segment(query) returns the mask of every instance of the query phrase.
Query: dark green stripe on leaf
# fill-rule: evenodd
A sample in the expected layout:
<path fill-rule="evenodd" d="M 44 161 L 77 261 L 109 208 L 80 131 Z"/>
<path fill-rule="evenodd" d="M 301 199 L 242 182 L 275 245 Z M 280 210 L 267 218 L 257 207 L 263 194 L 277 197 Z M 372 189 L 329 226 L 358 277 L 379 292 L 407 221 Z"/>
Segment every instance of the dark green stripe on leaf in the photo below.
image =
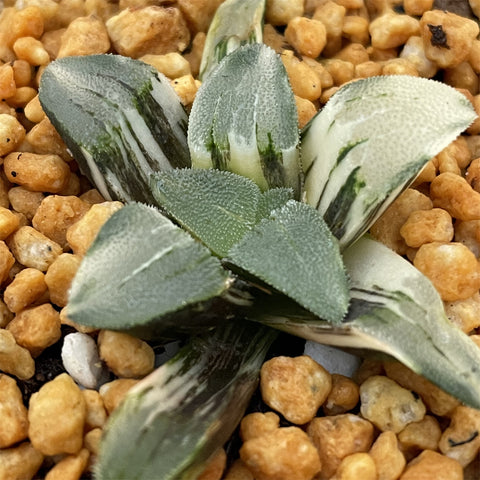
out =
<path fill-rule="evenodd" d="M 117 55 L 93 55 L 82 57 L 69 57 L 56 60 L 45 69 L 39 89 L 39 99 L 47 115 L 71 151 L 84 173 L 105 197 L 124 201 L 135 200 L 152 203 L 153 199 L 148 189 L 149 177 L 152 172 L 191 165 L 186 138 L 187 115 L 179 99 L 166 78 L 158 74 L 156 70 L 142 62 Z"/>
<path fill-rule="evenodd" d="M 304 193 L 307 203 L 318 207 L 344 248 L 365 233 L 378 216 L 413 180 L 426 162 L 453 141 L 477 116 L 465 96 L 449 86 L 426 78 L 403 76 L 382 76 L 364 79 L 344 85 L 315 116 L 302 131 L 302 161 L 305 171 Z M 357 176 L 363 180 L 365 187 L 355 190 L 352 171 L 358 168 L 362 170 Z M 344 201 L 337 198 L 344 194 L 348 196 Z M 357 139 L 368 139 L 367 143 Z"/>
<path fill-rule="evenodd" d="M 98 480 L 183 480 L 197 478 L 209 457 L 227 441 L 240 421 L 258 382 L 260 368 L 269 347 L 278 334 L 271 329 L 239 319 L 234 321 L 202 336 L 194 338 L 171 360 L 138 384 L 129 392 L 119 408 L 114 413 L 106 426 L 95 473 Z"/>
<path fill-rule="evenodd" d="M 295 101 L 284 66 L 276 53 L 264 44 L 250 44 L 239 48 L 225 57 L 211 73 L 199 89 L 190 114 L 188 141 L 193 168 L 217 168 L 227 170 L 252 179 L 264 190 L 281 186 L 292 188 L 297 198 L 300 192 L 299 136 Z"/>
<path fill-rule="evenodd" d="M 344 235 L 346 227 L 345 220 L 353 202 L 356 198 L 360 190 L 365 187 L 365 183 L 363 179 L 359 178 L 359 173 L 362 167 L 357 167 L 351 171 L 345 182 L 341 187 L 333 200 L 329 205 L 324 215 L 324 219 L 335 237 L 340 238 Z"/>
<path fill-rule="evenodd" d="M 268 141 L 267 147 L 262 149 L 260 142 L 259 143 L 259 151 L 263 173 L 268 184 L 272 188 L 282 187 L 287 184 L 282 160 L 283 156 L 281 151 L 276 150 L 272 137 L 272 133 L 267 133 Z"/>
<path fill-rule="evenodd" d="M 337 157 L 336 164 L 334 165 L 338 166 L 347 156 L 354 148 L 368 141 L 368 139 L 361 139 L 354 142 L 348 143 L 345 147 L 341 148 L 339 152 Z"/>

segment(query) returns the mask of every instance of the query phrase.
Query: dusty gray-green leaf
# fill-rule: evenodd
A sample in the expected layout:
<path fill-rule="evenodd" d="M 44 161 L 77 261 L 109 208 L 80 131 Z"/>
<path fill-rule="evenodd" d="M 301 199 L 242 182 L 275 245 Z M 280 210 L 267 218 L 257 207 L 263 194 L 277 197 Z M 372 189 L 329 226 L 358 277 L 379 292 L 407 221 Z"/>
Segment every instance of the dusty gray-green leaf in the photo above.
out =
<path fill-rule="evenodd" d="M 177 327 L 182 331 L 188 331 L 189 322 L 195 327 L 195 318 L 193 314 L 184 319 L 185 324 L 172 325 L 168 315 L 190 306 L 195 307 L 216 297 L 226 290 L 229 283 L 228 276 L 216 258 L 211 256 L 210 251 L 152 207 L 136 203 L 132 203 L 117 211 L 102 228 L 85 256 L 73 281 L 67 310 L 69 318 L 79 323 L 107 329 L 122 330 L 154 331 L 157 335 L 164 329 Z"/>
<path fill-rule="evenodd" d="M 268 217 L 272 211 L 284 205 L 293 197 L 291 189 L 281 188 L 268 190 L 262 193 L 257 185 L 249 179 L 229 172 L 212 169 L 178 169 L 171 171 L 152 175 L 151 189 L 157 203 L 172 217 L 194 236 L 203 242 L 213 253 L 222 258 L 226 256 L 233 245 L 239 242 L 246 232 L 264 218 Z"/>
<path fill-rule="evenodd" d="M 192 166 L 196 168 L 214 168 L 230 171 L 249 178 L 259 185 L 262 190 L 275 187 L 291 187 L 298 197 L 300 189 L 299 138 L 295 100 L 285 69 L 279 57 L 272 49 L 262 44 L 249 44 L 239 48 L 224 58 L 202 85 L 197 93 L 190 115 L 188 133 L 188 143 L 192 160 Z"/>
<path fill-rule="evenodd" d="M 248 179 L 225 171 L 209 170 L 181 169 L 152 176 L 152 192 L 157 202 L 174 218 L 217 255 L 221 257 L 226 256 L 231 247 L 241 239 L 245 233 L 257 223 L 257 217 L 258 205 L 262 195 L 257 185 Z"/>
<path fill-rule="evenodd" d="M 152 172 L 190 166 L 190 160 L 186 135 L 188 117 L 178 97 L 167 79 L 152 67 L 140 61 L 117 55 L 93 55 L 62 58 L 51 63 L 43 72 L 39 90 L 39 99 L 44 110 L 80 165 L 82 172 L 88 176 L 105 198 L 124 201 L 135 200 L 152 204 L 153 199 L 149 190 L 149 177 Z"/>
<path fill-rule="evenodd" d="M 262 43 L 263 39 L 263 18 L 265 7 L 265 0 L 225 0 L 218 8 L 213 18 L 208 31 L 202 56 L 199 78 L 204 81 L 215 66 L 227 55 L 242 45 L 250 43 Z"/>
<path fill-rule="evenodd" d="M 257 211 L 257 224 L 261 219 L 269 217 L 272 211 L 280 208 L 287 204 L 291 200 L 293 200 L 293 192 L 291 189 L 283 188 L 277 188 L 271 189 L 265 191 L 260 198 Z"/>
<path fill-rule="evenodd" d="M 264 219 L 244 236 L 241 241 L 232 247 L 227 258 L 227 262 L 246 271 L 294 300 L 299 304 L 325 320 L 336 323 L 341 322 L 347 310 L 349 300 L 348 283 L 337 241 L 331 234 L 321 216 L 311 206 L 291 200 L 281 208 L 272 212 L 269 218 Z"/>
<path fill-rule="evenodd" d="M 243 415 L 252 394 L 258 382 L 258 374 L 268 348 L 277 335 L 273 330 L 243 321 L 237 321 L 217 329 L 208 335 L 194 339 L 169 362 L 144 379 L 129 391 L 124 401 L 109 419 L 101 445 L 99 459 L 95 469 L 96 480 L 189 480 L 197 478 L 209 457 L 228 440 Z"/>
<path fill-rule="evenodd" d="M 447 85 L 431 80 L 407 76 L 385 76 L 360 80 L 346 85 L 340 89 L 304 129 L 302 133 L 302 164 L 306 174 L 304 187 L 307 202 L 319 210 L 334 234 L 340 241 L 342 248 L 350 244 L 362 235 L 404 188 L 412 182 L 426 162 L 453 141 L 476 117 L 473 107 L 465 96 Z"/>
<path fill-rule="evenodd" d="M 344 256 L 345 264 L 352 284 L 350 309 L 343 323 L 333 326 L 285 306 L 277 306 L 277 315 L 266 312 L 256 318 L 262 323 L 314 341 L 344 347 L 376 350 L 392 356 L 448 393 L 475 408 L 480 408 L 480 351 L 471 339 L 447 319 L 441 299 L 429 280 L 407 261 L 380 243 L 364 237 L 346 250 Z"/>

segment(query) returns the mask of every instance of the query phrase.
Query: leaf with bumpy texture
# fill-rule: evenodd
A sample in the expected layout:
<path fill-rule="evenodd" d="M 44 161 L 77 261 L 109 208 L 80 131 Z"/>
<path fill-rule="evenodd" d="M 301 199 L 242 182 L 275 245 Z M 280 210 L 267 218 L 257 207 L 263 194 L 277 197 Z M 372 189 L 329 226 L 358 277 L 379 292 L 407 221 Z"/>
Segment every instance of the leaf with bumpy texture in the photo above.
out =
<path fill-rule="evenodd" d="M 301 136 L 302 164 L 305 174 L 304 188 L 307 202 L 319 210 L 344 249 L 363 234 L 397 196 L 413 181 L 424 165 L 450 143 L 473 122 L 476 116 L 473 106 L 464 95 L 445 84 L 427 79 L 402 75 L 394 76 L 374 77 L 353 82 L 342 87 L 304 128 Z"/>
<path fill-rule="evenodd" d="M 345 263 L 351 283 L 351 301 L 349 311 L 342 324 L 332 325 L 311 316 L 292 305 L 260 303 L 262 313 L 254 306 L 251 318 L 264 324 L 310 340 L 342 347 L 366 349 L 385 353 L 398 360 L 448 393 L 475 408 L 480 408 L 480 350 L 468 336 L 447 319 L 441 298 L 429 280 L 409 262 L 379 242 L 363 237 L 344 252 Z M 268 312 L 269 307 L 276 310 Z"/>
<path fill-rule="evenodd" d="M 153 172 L 191 166 L 186 135 L 188 118 L 185 110 L 167 78 L 148 65 L 140 61 L 117 55 L 90 55 L 85 56 L 60 58 L 48 65 L 42 75 L 39 91 L 39 98 L 44 111 L 71 151 L 83 172 L 97 188 L 106 199 L 153 203 L 149 188 L 149 177 Z"/>
<path fill-rule="evenodd" d="M 187 317 L 184 324 L 168 321 L 168 315 L 191 306 L 197 306 L 223 293 L 229 285 L 229 277 L 216 258 L 211 255 L 210 251 L 152 207 L 141 204 L 132 203 L 117 211 L 102 228 L 85 256 L 73 281 L 67 310 L 69 318 L 81 324 L 116 330 L 140 330 L 161 333 L 163 321 L 165 329 L 175 328 L 188 332 L 189 320 L 195 328 L 195 316 Z"/>
<path fill-rule="evenodd" d="M 157 174 L 152 177 L 151 188 L 157 203 L 194 236 L 200 240 L 219 257 L 225 257 L 232 246 L 240 241 L 245 234 L 264 217 L 269 216 L 272 210 L 284 204 L 293 197 L 290 189 L 272 189 L 262 193 L 257 185 L 249 179 L 229 172 L 210 169 L 182 169 Z"/>
<path fill-rule="evenodd" d="M 224 58 L 198 90 L 190 115 L 188 133 L 188 142 L 193 168 L 215 168 L 233 172 L 251 179 L 263 190 L 276 187 L 291 187 L 298 198 L 300 191 L 300 177 L 298 120 L 294 96 L 284 67 L 279 57 L 272 49 L 262 44 L 250 44 L 239 48 Z"/>
<path fill-rule="evenodd" d="M 336 323 L 341 322 L 347 310 L 349 301 L 348 283 L 337 241 L 331 234 L 321 216 L 310 206 L 291 200 L 284 206 L 270 213 L 270 217 L 264 219 L 244 236 L 241 241 L 232 247 L 226 260 L 230 264 L 240 268 L 257 277 L 278 291 L 283 293 L 323 319 Z"/>

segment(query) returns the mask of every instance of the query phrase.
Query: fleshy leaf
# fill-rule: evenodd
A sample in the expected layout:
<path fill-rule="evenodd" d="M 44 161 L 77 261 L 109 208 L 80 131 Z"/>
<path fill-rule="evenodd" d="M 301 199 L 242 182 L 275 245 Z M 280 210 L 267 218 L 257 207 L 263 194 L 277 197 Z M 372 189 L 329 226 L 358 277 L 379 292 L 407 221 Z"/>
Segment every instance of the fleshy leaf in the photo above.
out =
<path fill-rule="evenodd" d="M 343 249 L 362 235 L 404 188 L 411 183 L 429 159 L 436 155 L 468 127 L 476 117 L 473 107 L 465 96 L 447 85 L 431 80 L 401 75 L 395 76 L 374 77 L 350 83 L 342 87 L 302 131 L 302 164 L 306 175 L 304 188 L 307 202 L 321 212 L 333 233 L 340 241 Z"/>
<path fill-rule="evenodd" d="M 217 255 L 221 257 L 226 256 L 230 248 L 242 238 L 245 233 L 257 223 L 257 212 L 260 199 L 262 195 L 258 186 L 247 178 L 224 171 L 183 169 L 163 173 L 152 177 L 152 192 L 158 204 L 163 208 L 185 228 L 206 245 Z"/>
<path fill-rule="evenodd" d="M 341 322 L 347 310 L 349 301 L 348 284 L 337 242 L 331 234 L 321 216 L 310 206 L 291 200 L 283 207 L 272 212 L 269 218 L 264 219 L 244 236 L 242 240 L 231 249 L 227 258 L 227 262 L 246 271 L 294 300 L 307 309 L 324 319 L 336 323 Z"/>
<path fill-rule="evenodd" d="M 259 202 L 258 206 L 257 215 L 257 224 L 261 219 L 269 217 L 272 211 L 280 208 L 284 206 L 288 202 L 293 199 L 293 193 L 291 189 L 283 188 L 276 188 L 274 189 L 266 190 L 262 195 Z"/>
<path fill-rule="evenodd" d="M 188 134 L 188 142 L 193 168 L 214 168 L 231 171 L 251 179 L 263 190 L 275 187 L 291 187 L 298 197 L 300 189 L 299 138 L 295 100 L 285 69 L 279 57 L 272 49 L 262 44 L 250 44 L 239 48 L 224 58 L 198 90 L 190 115 Z"/>
<path fill-rule="evenodd" d="M 163 172 L 152 177 L 151 188 L 157 203 L 194 236 L 200 240 L 219 257 L 224 258 L 232 246 L 239 242 L 241 238 L 263 218 L 269 216 L 271 211 L 283 205 L 293 197 L 290 189 L 272 189 L 262 193 L 257 185 L 249 179 L 229 172 L 212 169 L 179 169 L 168 172 Z"/>
<path fill-rule="evenodd" d="M 152 203 L 152 197 L 149 190 L 149 177 L 152 172 L 191 166 L 186 135 L 188 119 L 185 110 L 167 78 L 145 63 L 118 55 L 90 55 L 61 58 L 49 64 L 42 75 L 39 91 L 39 98 L 44 111 L 71 151 L 83 172 L 106 198 L 127 201 L 133 200 Z"/>
<path fill-rule="evenodd" d="M 314 341 L 343 347 L 375 350 L 392 356 L 448 393 L 475 408 L 480 408 L 480 350 L 471 339 L 447 319 L 441 299 L 431 282 L 409 262 L 380 243 L 364 236 L 345 251 L 344 260 L 352 284 L 350 309 L 343 323 L 339 325 L 332 325 L 314 318 L 287 305 L 275 304 L 276 311 L 268 313 L 265 308 L 262 314 L 250 317 L 264 324 Z"/>
<path fill-rule="evenodd" d="M 99 458 L 95 470 L 97 480 L 186 480 L 197 478 L 209 457 L 228 440 L 242 417 L 258 381 L 259 371 L 267 351 L 277 334 L 273 330 L 243 321 L 228 324 L 203 337 L 195 338 L 172 359 L 132 388 L 110 418 L 101 444 Z"/>
<path fill-rule="evenodd" d="M 212 70 L 226 56 L 242 45 L 249 43 L 262 43 L 263 39 L 263 18 L 265 7 L 265 0 L 226 0 L 217 9 L 210 25 L 205 42 L 200 69 L 199 77 L 203 82 Z"/>
<path fill-rule="evenodd" d="M 156 209 L 142 204 L 132 203 L 115 212 L 102 228 L 85 256 L 73 281 L 67 310 L 69 318 L 81 324 L 107 329 L 140 331 L 158 334 L 165 329 L 176 328 L 186 333 L 191 328 L 198 328 L 194 314 L 188 315 L 177 325 L 169 319 L 169 315 L 191 306 L 200 315 L 202 302 L 207 302 L 224 292 L 229 285 L 229 278 L 217 259 L 211 255 L 208 249 L 199 243 L 165 217 Z"/>

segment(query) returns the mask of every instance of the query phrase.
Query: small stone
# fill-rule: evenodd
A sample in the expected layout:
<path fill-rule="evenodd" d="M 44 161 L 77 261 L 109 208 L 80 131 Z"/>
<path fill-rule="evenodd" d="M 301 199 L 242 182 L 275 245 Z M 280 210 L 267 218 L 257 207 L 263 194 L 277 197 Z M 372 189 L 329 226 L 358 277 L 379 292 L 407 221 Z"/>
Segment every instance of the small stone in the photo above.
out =
<path fill-rule="evenodd" d="M 86 407 L 85 400 L 80 390 L 71 377 L 66 374 L 61 374 L 53 380 L 47 383 L 37 392 L 31 396 L 28 413 L 29 427 L 29 437 L 35 449 L 46 455 L 51 456 L 59 454 L 75 454 L 82 448 L 84 429 L 86 417 Z"/>
<path fill-rule="evenodd" d="M 280 479 L 299 480 L 311 480 L 321 469 L 321 463 L 316 449 L 305 432 L 297 427 L 278 428 L 267 434 L 247 440 L 240 449 L 240 458 L 258 480 L 276 480 Z"/>
<path fill-rule="evenodd" d="M 43 272 L 47 271 L 48 268 L 62 252 L 62 247 L 58 244 L 32 227 L 27 225 L 20 228 L 9 237 L 8 242 L 11 252 L 19 263 L 27 267 L 35 268 Z"/>
<path fill-rule="evenodd" d="M 144 341 L 131 335 L 120 332 L 108 330 L 101 330 L 98 336 L 98 345 L 100 357 L 114 374 L 121 378 L 142 378 L 152 372 L 154 368 L 155 357 L 155 353 L 152 347 Z"/>
<path fill-rule="evenodd" d="M 91 455 L 97 456 L 99 454 L 101 441 L 103 433 L 103 429 L 98 427 L 91 430 L 85 434 L 84 439 L 84 444 L 85 448 L 89 451 Z"/>
<path fill-rule="evenodd" d="M 425 450 L 408 463 L 407 467 L 399 480 L 416 480 L 420 479 L 449 480 L 461 480 L 464 478 L 461 464 L 457 461 L 441 454 L 430 450 Z"/>
<path fill-rule="evenodd" d="M 84 255 L 97 235 L 100 229 L 103 225 L 113 213 L 123 207 L 123 203 L 116 201 L 111 202 L 105 202 L 94 205 L 75 223 L 66 229 L 66 239 L 74 254 Z"/>
<path fill-rule="evenodd" d="M 17 343 L 22 347 L 27 348 L 33 357 L 37 357 L 48 347 L 55 344 L 61 337 L 61 326 L 59 314 L 49 302 L 41 305 L 25 309 L 16 314 L 13 320 L 6 327 L 13 335 Z"/>
<path fill-rule="evenodd" d="M 117 408 L 126 396 L 128 391 L 140 381 L 136 379 L 130 379 L 124 378 L 122 379 L 117 379 L 110 382 L 106 383 L 100 387 L 99 392 L 103 400 L 105 408 L 109 415 Z"/>
<path fill-rule="evenodd" d="M 66 456 L 59 461 L 46 475 L 44 480 L 53 480 L 80 479 L 87 466 L 90 455 L 90 453 L 86 448 L 82 448 L 78 453 Z"/>
<path fill-rule="evenodd" d="M 138 58 L 147 54 L 164 54 L 176 51 L 183 52 L 190 43 L 190 33 L 186 23 L 179 9 L 174 7 L 166 8 L 154 5 L 138 8 L 131 8 L 125 9 L 116 15 L 109 18 L 106 24 L 110 40 L 116 51 L 122 55 Z"/>
<path fill-rule="evenodd" d="M 5 329 L 0 329 L 0 369 L 1 371 L 15 376 L 20 379 L 25 380 L 31 378 L 35 372 L 35 363 L 30 353 L 27 349 L 20 346 L 16 343 L 15 338 L 11 332 Z"/>
<path fill-rule="evenodd" d="M 296 357 L 279 356 L 272 358 L 263 364 L 260 374 L 260 387 L 263 401 L 271 408 L 279 412 L 289 421 L 295 424 L 300 425 L 307 423 L 314 417 L 320 407 L 326 399 L 332 387 L 331 374 L 307 355 Z"/>
<path fill-rule="evenodd" d="M 480 439 L 479 435 L 480 425 L 480 411 L 460 404 L 453 412 L 450 418 L 450 424 L 442 433 L 438 446 L 440 452 L 448 457 L 458 461 L 464 468 L 468 465 L 477 457 L 480 447 Z"/>
<path fill-rule="evenodd" d="M 0 425 L 3 425 L 0 429 L 0 448 L 5 448 L 10 447 L 19 442 L 26 439 L 28 432 L 28 425 L 27 410 L 22 401 L 22 394 L 14 379 L 5 374 L 0 374 Z"/>
<path fill-rule="evenodd" d="M 95 340 L 87 334 L 78 332 L 67 335 L 64 340 L 61 356 L 65 369 L 78 384 L 89 389 L 96 389 L 100 384 L 108 379 L 108 372 L 101 360 Z"/>
<path fill-rule="evenodd" d="M 273 412 L 254 412 L 245 416 L 240 423 L 240 434 L 241 438 L 244 442 L 252 438 L 258 437 L 271 432 L 279 428 L 280 422 L 280 417 Z"/>
<path fill-rule="evenodd" d="M 83 389 L 82 392 L 86 405 L 87 413 L 86 412 L 85 429 L 87 430 L 99 428 L 101 429 L 107 421 L 107 411 L 106 411 L 103 399 L 100 394 L 99 391 L 90 389 Z"/>
<path fill-rule="evenodd" d="M 403 430 L 409 423 L 421 421 L 424 417 L 426 412 L 426 407 L 420 398 L 387 377 L 381 376 L 372 376 L 360 385 L 360 393 L 361 405 L 360 409 L 362 416 L 370 421 L 382 432 L 390 430 L 397 433 Z"/>
<path fill-rule="evenodd" d="M 30 442 L 23 442 L 18 445 L 11 448 L 0 449 L 0 479 L 4 480 L 21 479 L 30 479 L 34 478 L 44 459 L 44 455 L 34 448 Z"/>
<path fill-rule="evenodd" d="M 344 458 L 352 454 L 359 452 L 368 452 L 373 442 L 374 428 L 370 422 L 357 415 L 348 413 L 338 415 L 323 417 L 315 417 L 308 425 L 306 431 L 312 442 L 317 449 L 322 466 L 321 472 L 318 476 L 319 480 L 326 480 L 332 478 Z"/>

